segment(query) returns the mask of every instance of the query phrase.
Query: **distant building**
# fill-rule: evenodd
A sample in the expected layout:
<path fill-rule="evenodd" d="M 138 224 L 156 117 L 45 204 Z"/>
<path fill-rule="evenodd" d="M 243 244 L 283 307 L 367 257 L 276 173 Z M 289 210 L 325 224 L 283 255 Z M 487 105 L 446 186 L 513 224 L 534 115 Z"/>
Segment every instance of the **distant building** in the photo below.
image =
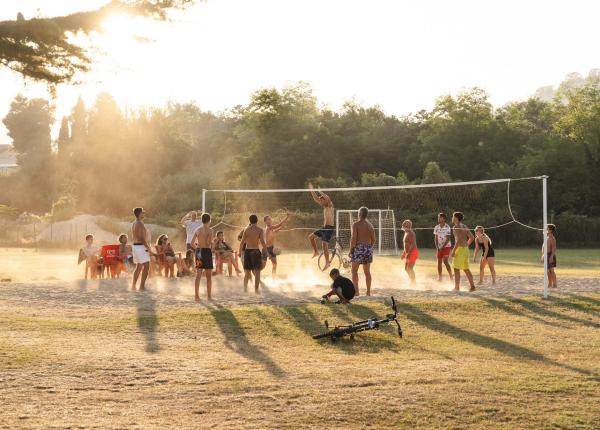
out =
<path fill-rule="evenodd" d="M 14 172 L 18 169 L 17 158 L 16 154 L 13 149 L 11 145 L 0 145 L 0 176 L 8 176 Z"/>

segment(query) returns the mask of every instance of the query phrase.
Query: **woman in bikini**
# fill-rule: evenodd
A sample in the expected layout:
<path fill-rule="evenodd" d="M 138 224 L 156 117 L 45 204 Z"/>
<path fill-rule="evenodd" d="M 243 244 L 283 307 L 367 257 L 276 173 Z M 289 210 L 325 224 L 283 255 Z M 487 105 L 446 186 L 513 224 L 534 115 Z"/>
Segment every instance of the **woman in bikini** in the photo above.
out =
<path fill-rule="evenodd" d="M 482 250 L 482 254 L 480 262 L 480 276 L 478 284 L 479 285 L 483 284 L 484 274 L 486 265 L 488 266 L 492 277 L 492 285 L 495 285 L 496 281 L 495 260 L 495 252 L 490 238 L 485 232 L 484 227 L 478 225 L 475 229 L 475 248 L 473 262 L 477 262 L 475 261 L 480 248 Z"/>

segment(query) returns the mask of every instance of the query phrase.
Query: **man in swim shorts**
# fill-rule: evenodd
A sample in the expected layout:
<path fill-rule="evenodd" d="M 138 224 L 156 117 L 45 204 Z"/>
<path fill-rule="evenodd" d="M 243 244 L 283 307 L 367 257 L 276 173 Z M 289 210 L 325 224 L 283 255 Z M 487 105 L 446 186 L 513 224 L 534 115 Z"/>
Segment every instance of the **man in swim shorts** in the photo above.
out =
<path fill-rule="evenodd" d="M 412 220 L 405 220 L 402 224 L 402 229 L 404 233 L 403 243 L 404 249 L 401 259 L 405 260 L 405 270 L 409 276 L 411 285 L 416 285 L 416 276 L 414 268 L 419 255 L 416 240 L 416 234 L 412 228 Z"/>
<path fill-rule="evenodd" d="M 252 213 L 249 218 L 250 225 L 244 231 L 240 243 L 239 250 L 240 254 L 244 253 L 243 264 L 245 273 L 244 280 L 244 291 L 247 291 L 248 283 L 253 273 L 254 276 L 255 286 L 255 293 L 258 293 L 260 284 L 260 274 L 262 267 L 262 253 L 258 246 L 261 245 L 263 252 L 266 252 L 266 244 L 264 238 L 264 233 L 263 229 L 257 226 L 258 220 L 258 216 Z"/>
<path fill-rule="evenodd" d="M 206 278 L 207 292 L 207 299 L 211 301 L 212 273 L 214 267 L 213 262 L 213 232 L 210 227 L 211 217 L 207 212 L 201 215 L 202 226 L 197 228 L 192 239 L 191 243 L 196 245 L 195 252 L 197 273 L 196 271 L 195 286 L 195 301 L 200 302 L 199 292 L 199 288 L 203 272 Z"/>
<path fill-rule="evenodd" d="M 330 197 L 319 190 L 315 190 L 311 182 L 309 182 L 308 186 L 312 197 L 315 202 L 323 208 L 324 222 L 323 227 L 315 231 L 309 235 L 309 239 L 314 252 L 313 254 L 313 258 L 319 255 L 317 248 L 316 239 L 320 238 L 322 242 L 322 246 L 325 259 L 325 266 L 323 270 L 327 269 L 330 264 L 329 243 L 335 231 L 334 220 L 334 215 L 335 211 L 333 203 Z"/>
<path fill-rule="evenodd" d="M 132 225 L 132 235 L 133 241 L 132 250 L 133 262 L 136 266 L 133 276 L 132 285 L 132 290 L 135 291 L 138 278 L 141 272 L 140 290 L 145 290 L 145 283 L 148 276 L 150 265 L 150 247 L 147 240 L 148 235 L 147 230 L 143 222 L 145 211 L 140 207 L 136 207 L 133 211 L 135 218 L 135 220 Z"/>
<path fill-rule="evenodd" d="M 366 295 L 371 296 L 371 286 L 372 278 L 370 270 L 370 266 L 373 260 L 373 247 L 375 244 L 375 229 L 368 219 L 368 208 L 362 206 L 359 210 L 359 220 L 353 223 L 351 236 L 349 256 L 352 262 L 352 282 L 356 290 L 356 296 L 359 296 L 359 284 L 358 269 L 361 264 L 365 275 L 366 289 Z"/>
<path fill-rule="evenodd" d="M 286 215 L 282 221 L 274 225 L 272 218 L 268 215 L 264 216 L 264 221 L 266 226 L 264 232 L 265 236 L 266 248 L 266 254 L 263 254 L 263 258 L 264 262 L 263 269 L 266 264 L 266 260 L 270 259 L 272 266 L 272 277 L 274 281 L 276 277 L 277 263 L 277 256 L 275 252 L 275 240 L 277 233 L 281 230 L 285 223 L 289 218 L 289 214 L 286 210 Z"/>
<path fill-rule="evenodd" d="M 452 217 L 453 231 L 455 242 L 454 248 L 451 253 L 453 259 L 452 263 L 454 271 L 455 291 L 460 291 L 460 274 L 461 270 L 465 272 L 470 285 L 470 291 L 474 291 L 475 287 L 472 274 L 469 268 L 469 256 L 470 258 L 469 247 L 474 240 L 474 236 L 466 225 L 462 223 L 464 216 L 462 212 L 454 212 Z"/>
<path fill-rule="evenodd" d="M 328 300 L 334 294 L 338 296 L 339 300 L 337 303 L 349 303 L 355 295 L 355 287 L 350 279 L 341 276 L 339 270 L 334 268 L 330 272 L 330 276 L 333 281 L 330 292 L 321 297 Z"/>

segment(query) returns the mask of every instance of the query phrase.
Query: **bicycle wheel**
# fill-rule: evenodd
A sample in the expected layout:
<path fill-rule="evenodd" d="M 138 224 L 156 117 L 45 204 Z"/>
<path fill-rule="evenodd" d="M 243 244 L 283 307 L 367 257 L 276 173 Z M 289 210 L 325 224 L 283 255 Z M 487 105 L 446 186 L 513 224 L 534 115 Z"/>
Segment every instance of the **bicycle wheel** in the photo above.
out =
<path fill-rule="evenodd" d="M 326 267 L 326 263 L 325 256 L 323 252 L 322 251 L 318 258 L 318 266 L 321 271 L 327 270 L 325 269 L 328 268 L 335 268 L 339 269 L 341 266 L 341 259 L 338 253 L 331 253 L 330 256 L 330 263 L 329 267 Z"/>

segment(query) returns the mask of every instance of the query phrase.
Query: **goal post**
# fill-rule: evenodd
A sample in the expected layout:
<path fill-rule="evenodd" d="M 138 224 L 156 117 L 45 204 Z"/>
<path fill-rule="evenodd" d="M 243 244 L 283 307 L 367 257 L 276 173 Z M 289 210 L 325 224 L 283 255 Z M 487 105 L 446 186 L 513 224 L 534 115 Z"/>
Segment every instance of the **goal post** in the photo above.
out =
<path fill-rule="evenodd" d="M 374 227 L 376 236 L 375 252 L 379 255 L 398 255 L 397 234 L 395 215 L 393 209 L 369 209 L 368 219 Z M 349 248 L 353 223 L 358 220 L 358 210 L 342 209 L 336 210 L 336 236 L 346 250 Z"/>

